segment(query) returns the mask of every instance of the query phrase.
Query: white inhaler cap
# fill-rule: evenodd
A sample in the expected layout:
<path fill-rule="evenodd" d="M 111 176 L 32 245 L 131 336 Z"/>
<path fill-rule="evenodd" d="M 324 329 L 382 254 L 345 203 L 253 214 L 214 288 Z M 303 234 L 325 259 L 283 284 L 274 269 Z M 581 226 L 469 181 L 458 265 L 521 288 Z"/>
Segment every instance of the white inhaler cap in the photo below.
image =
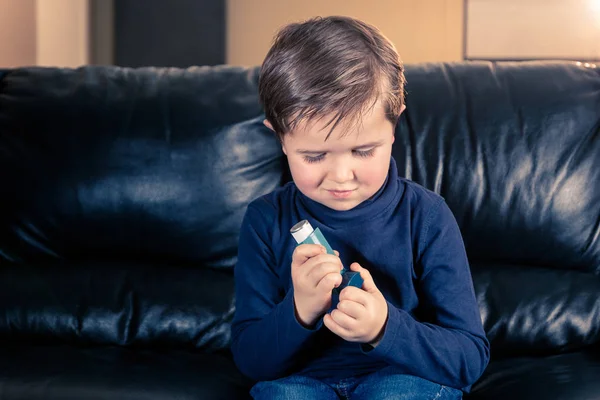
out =
<path fill-rule="evenodd" d="M 312 234 L 314 230 L 310 223 L 306 220 L 302 220 L 293 226 L 290 231 L 292 235 L 298 244 L 302 243 Z"/>

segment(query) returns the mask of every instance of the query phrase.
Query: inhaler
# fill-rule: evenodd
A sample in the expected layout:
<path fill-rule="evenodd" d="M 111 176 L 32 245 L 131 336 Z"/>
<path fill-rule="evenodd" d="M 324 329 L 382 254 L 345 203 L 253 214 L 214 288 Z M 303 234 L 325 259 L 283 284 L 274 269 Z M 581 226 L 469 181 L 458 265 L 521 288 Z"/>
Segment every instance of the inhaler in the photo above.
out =
<path fill-rule="evenodd" d="M 317 226 L 315 230 L 307 220 L 302 220 L 293 226 L 290 231 L 298 245 L 303 244 L 318 244 L 324 246 L 328 254 L 336 255 Z M 339 293 L 347 286 L 352 286 L 362 288 L 363 280 L 359 272 L 347 270 L 346 268 L 341 269 L 342 281 L 341 285 L 333 290 L 333 306 L 337 305 Z"/>

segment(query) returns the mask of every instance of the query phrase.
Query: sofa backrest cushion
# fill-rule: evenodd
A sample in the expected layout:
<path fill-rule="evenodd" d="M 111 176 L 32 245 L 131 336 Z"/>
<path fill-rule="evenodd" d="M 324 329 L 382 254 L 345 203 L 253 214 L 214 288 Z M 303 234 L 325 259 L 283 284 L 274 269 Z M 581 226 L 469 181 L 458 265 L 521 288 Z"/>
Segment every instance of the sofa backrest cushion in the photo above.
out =
<path fill-rule="evenodd" d="M 226 67 L 178 69 L 87 67 L 78 69 L 28 68 L 0 71 L 0 268 L 8 264 L 17 269 L 2 271 L 0 336 L 139 345 L 160 342 L 215 350 L 227 347 L 234 302 L 231 269 L 235 266 L 239 226 L 248 202 L 289 180 L 285 159 L 275 137 L 262 124 L 263 115 L 257 97 L 257 68 Z M 513 356 L 570 351 L 600 341 L 600 208 L 600 69 L 569 63 L 461 63 L 407 65 L 407 109 L 397 125 L 393 154 L 401 174 L 444 196 L 460 225 L 470 260 L 484 323 L 494 349 Z M 146 271 L 126 272 L 129 265 L 153 265 Z M 219 269 L 219 285 L 211 286 L 212 269 Z M 113 267 L 105 276 L 99 271 L 109 263 Z M 177 268 L 172 275 L 160 268 Z M 114 286 L 122 291 L 103 292 Z"/>
<path fill-rule="evenodd" d="M 257 95 L 257 70 L 234 67 L 199 67 L 180 69 L 88 67 L 78 69 L 26 68 L 7 71 L 0 82 L 0 179 L 3 189 L 0 211 L 0 261 L 18 262 L 107 260 L 112 261 L 161 262 L 231 269 L 236 262 L 238 231 L 247 205 L 252 199 L 277 187 L 283 178 L 283 155 L 275 137 L 262 123 L 262 114 Z"/>
<path fill-rule="evenodd" d="M 466 63 L 407 66 L 407 109 L 397 127 L 394 154 L 401 174 L 444 196 L 460 225 L 470 261 L 484 326 L 492 345 L 492 357 L 537 356 L 571 351 L 600 343 L 600 143 L 600 69 L 573 62 L 539 62 L 495 63 L 474 62 Z"/>
<path fill-rule="evenodd" d="M 499 262 L 584 271 L 600 274 L 600 68 L 589 68 L 580 63 L 554 62 L 538 62 L 504 63 L 467 63 L 422 65 L 407 69 L 407 109 L 398 126 L 394 153 L 401 174 L 443 195 L 458 220 L 471 261 Z"/>

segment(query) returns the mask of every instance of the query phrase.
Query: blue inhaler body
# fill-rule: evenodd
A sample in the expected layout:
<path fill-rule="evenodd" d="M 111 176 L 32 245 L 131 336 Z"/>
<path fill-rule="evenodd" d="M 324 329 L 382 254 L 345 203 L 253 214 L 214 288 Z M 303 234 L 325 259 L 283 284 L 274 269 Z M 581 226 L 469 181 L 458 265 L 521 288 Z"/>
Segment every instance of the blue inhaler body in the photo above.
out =
<path fill-rule="evenodd" d="M 328 254 L 335 254 L 318 227 L 315 230 L 307 220 L 302 220 L 291 228 L 290 232 L 298 244 L 318 244 L 324 246 Z M 355 271 L 351 271 L 344 268 L 341 271 L 342 277 L 342 281 L 341 285 L 333 290 L 332 306 L 337 305 L 339 293 L 347 286 L 362 288 L 363 280 L 359 273 Z"/>

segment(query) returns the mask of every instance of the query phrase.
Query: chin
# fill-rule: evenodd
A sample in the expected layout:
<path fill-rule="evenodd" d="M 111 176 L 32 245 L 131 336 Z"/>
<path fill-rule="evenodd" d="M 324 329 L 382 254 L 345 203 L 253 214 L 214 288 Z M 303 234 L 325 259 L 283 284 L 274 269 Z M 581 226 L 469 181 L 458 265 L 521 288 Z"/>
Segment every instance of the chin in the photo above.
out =
<path fill-rule="evenodd" d="M 360 204 L 361 203 L 351 202 L 346 202 L 348 203 L 340 202 L 336 202 L 332 203 L 321 203 L 332 209 L 336 211 L 348 211 L 354 208 Z"/>

